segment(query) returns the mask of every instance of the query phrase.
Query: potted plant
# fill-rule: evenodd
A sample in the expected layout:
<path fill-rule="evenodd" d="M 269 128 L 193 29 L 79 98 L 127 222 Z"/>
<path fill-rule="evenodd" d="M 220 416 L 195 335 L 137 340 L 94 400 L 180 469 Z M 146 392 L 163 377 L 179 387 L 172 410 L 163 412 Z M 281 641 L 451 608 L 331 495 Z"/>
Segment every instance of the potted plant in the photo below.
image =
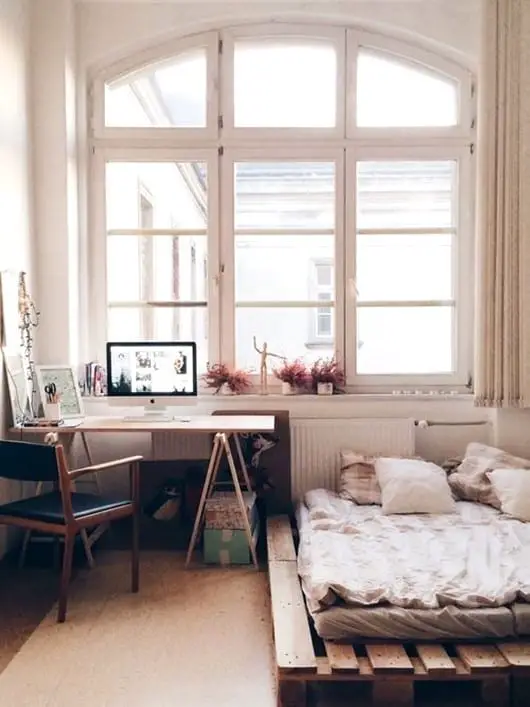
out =
<path fill-rule="evenodd" d="M 319 395 L 331 395 L 337 392 L 341 392 L 345 383 L 345 376 L 342 368 L 335 357 L 328 359 L 319 359 L 311 366 L 309 374 L 312 390 Z"/>
<path fill-rule="evenodd" d="M 296 394 L 298 390 L 304 387 L 306 383 L 308 374 L 306 365 L 299 359 L 290 362 L 285 360 L 281 366 L 273 370 L 274 376 L 280 380 L 282 384 L 282 395 L 291 395 Z"/>
<path fill-rule="evenodd" d="M 249 373 L 246 371 L 241 369 L 237 369 L 230 372 L 225 385 L 225 391 L 229 394 L 241 394 L 248 390 L 251 386 L 251 379 Z"/>
<path fill-rule="evenodd" d="M 207 364 L 207 373 L 202 377 L 207 387 L 214 389 L 214 394 L 221 392 L 225 394 L 240 394 L 244 392 L 251 386 L 251 382 L 249 374 L 243 370 L 235 370 L 231 371 L 227 365 L 222 363 Z"/>

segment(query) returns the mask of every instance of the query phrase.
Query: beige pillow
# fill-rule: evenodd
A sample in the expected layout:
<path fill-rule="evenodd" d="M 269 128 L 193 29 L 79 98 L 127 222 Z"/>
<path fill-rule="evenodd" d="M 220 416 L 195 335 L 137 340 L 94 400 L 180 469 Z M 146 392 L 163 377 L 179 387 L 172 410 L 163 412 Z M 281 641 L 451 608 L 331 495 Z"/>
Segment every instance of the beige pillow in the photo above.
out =
<path fill-rule="evenodd" d="M 360 505 L 369 505 L 374 504 L 381 505 L 381 493 L 379 485 L 376 478 L 374 465 L 375 457 L 362 455 L 352 451 L 342 451 L 341 456 L 340 479 L 340 490 L 339 495 L 343 498 L 351 500 Z"/>
<path fill-rule="evenodd" d="M 375 473 L 381 489 L 383 515 L 417 513 L 442 514 L 455 512 L 456 508 L 444 470 L 434 463 L 421 460 L 411 459 L 379 458 L 375 462 Z"/>
<path fill-rule="evenodd" d="M 488 476 L 488 472 L 501 468 L 530 468 L 530 461 L 513 456 L 502 450 L 479 443 L 469 443 L 464 458 L 460 466 L 448 478 L 449 483 L 456 496 L 461 500 L 476 502 L 489 505 L 499 509 L 502 505 Z"/>
<path fill-rule="evenodd" d="M 500 468 L 487 473 L 493 488 L 500 502 L 502 512 L 520 520 L 526 522 L 530 522 L 530 469 L 508 468 Z"/>

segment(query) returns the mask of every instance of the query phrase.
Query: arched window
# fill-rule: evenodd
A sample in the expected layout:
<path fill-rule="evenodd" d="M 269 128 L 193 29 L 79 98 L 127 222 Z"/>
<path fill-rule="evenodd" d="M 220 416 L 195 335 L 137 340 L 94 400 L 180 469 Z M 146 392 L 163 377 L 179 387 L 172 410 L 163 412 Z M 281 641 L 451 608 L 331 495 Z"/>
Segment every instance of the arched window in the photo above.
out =
<path fill-rule="evenodd" d="M 214 359 L 247 368 L 256 366 L 253 336 L 280 355 L 309 361 L 336 354 L 345 366 L 350 390 L 389 390 L 444 386 L 455 391 L 466 384 L 470 373 L 472 289 L 474 91 L 471 73 L 447 59 L 382 36 L 346 28 L 279 25 L 245 26 L 184 38 L 109 69 L 95 78 L 92 88 L 94 273 L 106 272 L 106 282 L 95 284 L 92 335 L 100 348 L 106 339 L 196 339 L 202 367 Z"/>

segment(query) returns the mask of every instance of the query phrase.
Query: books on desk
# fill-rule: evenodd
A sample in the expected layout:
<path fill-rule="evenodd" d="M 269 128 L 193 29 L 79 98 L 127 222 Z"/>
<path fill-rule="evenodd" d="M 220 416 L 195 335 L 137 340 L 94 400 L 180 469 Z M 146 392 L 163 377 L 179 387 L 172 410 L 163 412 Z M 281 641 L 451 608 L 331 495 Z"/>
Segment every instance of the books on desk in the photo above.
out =
<path fill-rule="evenodd" d="M 52 420 L 43 418 L 37 418 L 32 420 L 28 420 L 19 425 L 20 427 L 29 428 L 27 427 L 36 428 L 63 427 L 71 428 L 80 426 L 83 422 L 85 418 L 77 418 Z"/>

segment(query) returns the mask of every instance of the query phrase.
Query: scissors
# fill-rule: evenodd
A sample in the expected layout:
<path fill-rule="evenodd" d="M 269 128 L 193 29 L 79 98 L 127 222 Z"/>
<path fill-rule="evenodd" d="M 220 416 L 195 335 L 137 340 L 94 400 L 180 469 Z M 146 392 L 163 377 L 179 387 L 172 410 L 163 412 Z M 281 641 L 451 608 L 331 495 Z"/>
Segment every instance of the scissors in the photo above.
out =
<path fill-rule="evenodd" d="M 52 383 L 45 386 L 44 390 L 47 396 L 47 402 L 50 403 L 56 403 L 57 401 L 57 393 L 56 384 Z"/>

